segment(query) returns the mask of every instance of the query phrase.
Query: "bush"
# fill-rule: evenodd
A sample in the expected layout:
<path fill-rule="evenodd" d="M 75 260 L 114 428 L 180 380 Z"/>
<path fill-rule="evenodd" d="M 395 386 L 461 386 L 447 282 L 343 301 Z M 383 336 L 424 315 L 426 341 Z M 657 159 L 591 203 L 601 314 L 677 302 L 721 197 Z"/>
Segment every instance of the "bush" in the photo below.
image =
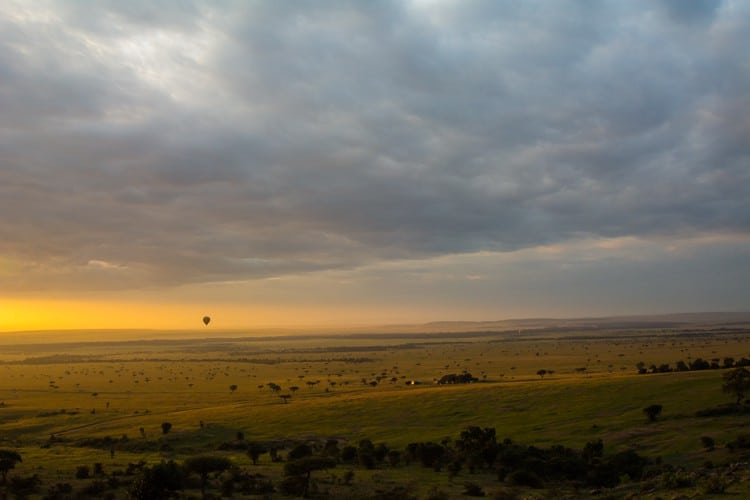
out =
<path fill-rule="evenodd" d="M 305 476 L 291 476 L 285 477 L 279 485 L 279 488 L 282 494 L 297 497 L 301 496 L 305 493 L 307 486 L 307 480 Z"/>
<path fill-rule="evenodd" d="M 464 490 L 463 495 L 475 497 L 482 497 L 487 496 L 483 490 L 480 485 L 472 482 L 466 482 L 464 485 Z"/>
<path fill-rule="evenodd" d="M 508 474 L 505 478 L 505 482 L 512 486 L 525 486 L 538 489 L 543 487 L 543 481 L 537 474 L 531 471 L 523 470 L 517 470 Z"/>
<path fill-rule="evenodd" d="M 308 445 L 303 443 L 296 446 L 289 452 L 287 456 L 288 460 L 297 460 L 304 457 L 311 456 L 313 453 L 313 449 Z"/>
<path fill-rule="evenodd" d="M 96 480 L 82 488 L 81 493 L 89 497 L 93 497 L 100 498 L 108 488 L 108 484 L 104 481 L 100 480 Z"/>
<path fill-rule="evenodd" d="M 652 422 L 656 420 L 657 416 L 661 414 L 662 410 L 662 405 L 658 404 L 654 404 L 647 407 L 642 410 L 647 416 L 649 421 Z"/>
<path fill-rule="evenodd" d="M 247 444 L 247 452 L 253 463 L 253 465 L 257 465 L 260 455 L 264 454 L 268 452 L 267 448 L 261 443 L 257 442 L 252 442 Z"/>
<path fill-rule="evenodd" d="M 358 449 L 357 452 L 357 463 L 362 467 L 369 470 L 375 469 L 376 465 L 376 459 L 373 451 L 368 449 Z"/>
<path fill-rule="evenodd" d="M 726 444 L 730 451 L 737 449 L 745 449 L 750 448 L 750 434 L 740 434 L 735 440 Z"/>
<path fill-rule="evenodd" d="M 373 452 L 375 459 L 378 463 L 383 463 L 390 450 L 384 443 L 380 443 L 374 447 Z"/>
<path fill-rule="evenodd" d="M 406 486 L 400 486 L 396 485 L 389 490 L 376 490 L 374 494 L 371 498 L 373 500 L 416 500 L 417 498 L 411 492 L 411 488 Z"/>
<path fill-rule="evenodd" d="M 445 453 L 445 448 L 441 445 L 429 442 L 422 444 L 418 449 L 418 455 L 421 462 L 424 467 L 434 468 L 439 465 L 440 461 Z"/>
<path fill-rule="evenodd" d="M 346 446 L 341 450 L 340 457 L 341 462 L 348 464 L 354 464 L 357 459 L 357 449 L 352 446 Z"/>
<path fill-rule="evenodd" d="M 739 406 L 732 404 L 723 404 L 715 407 L 697 411 L 695 414 L 696 417 L 710 417 L 743 414 L 750 413 L 750 409 L 746 406 Z"/>
<path fill-rule="evenodd" d="M 269 495 L 275 491 L 272 481 L 268 477 L 261 474 L 242 474 L 235 478 L 235 480 L 239 484 L 237 488 L 241 493 L 248 495 Z"/>
<path fill-rule="evenodd" d="M 715 441 L 712 437 L 708 436 L 703 436 L 700 438 L 702 446 L 708 451 L 710 451 L 714 450 L 715 446 Z"/>
<path fill-rule="evenodd" d="M 590 463 L 597 459 L 601 458 L 603 455 L 603 443 L 601 439 L 597 440 L 598 441 L 587 442 L 582 451 L 582 458 Z"/>
<path fill-rule="evenodd" d="M 617 469 L 612 464 L 604 463 L 591 468 L 588 472 L 586 480 L 588 484 L 594 486 L 611 488 L 617 485 L 620 480 Z"/>
<path fill-rule="evenodd" d="M 9 480 L 7 488 L 17 498 L 25 498 L 28 496 L 37 492 L 41 483 L 41 479 L 35 474 L 27 477 L 18 477 L 20 476 L 13 477 Z"/>
<path fill-rule="evenodd" d="M 45 500 L 62 500 L 68 498 L 72 495 L 73 491 L 73 486 L 68 483 L 57 483 L 57 484 L 49 488 L 47 494 L 42 498 Z"/>
<path fill-rule="evenodd" d="M 449 495 L 445 492 L 439 489 L 434 485 L 427 494 L 426 500 L 449 500 Z"/>
<path fill-rule="evenodd" d="M 84 465 L 81 465 L 76 467 L 75 477 L 78 479 L 85 479 L 89 478 L 90 474 L 90 471 L 88 466 Z"/>
<path fill-rule="evenodd" d="M 658 477 L 658 482 L 661 488 L 672 490 L 677 489 L 691 487 L 695 485 L 695 479 L 694 475 L 682 470 L 674 470 L 676 471 L 665 472 Z"/>
<path fill-rule="evenodd" d="M 521 498 L 520 492 L 517 488 L 513 487 L 504 487 L 494 491 L 492 498 L 495 500 L 516 500 Z M 546 498 L 556 498 L 553 496 L 549 496 Z"/>
<path fill-rule="evenodd" d="M 639 455 L 634 450 L 629 450 L 620 452 L 610 457 L 606 462 L 613 466 L 618 476 L 626 475 L 630 477 L 631 480 L 639 480 L 642 478 L 644 469 L 648 463 L 647 459 Z"/>
<path fill-rule="evenodd" d="M 723 494 L 726 490 L 729 485 L 729 480 L 718 474 L 713 474 L 708 477 L 701 482 L 701 488 L 704 494 Z"/>

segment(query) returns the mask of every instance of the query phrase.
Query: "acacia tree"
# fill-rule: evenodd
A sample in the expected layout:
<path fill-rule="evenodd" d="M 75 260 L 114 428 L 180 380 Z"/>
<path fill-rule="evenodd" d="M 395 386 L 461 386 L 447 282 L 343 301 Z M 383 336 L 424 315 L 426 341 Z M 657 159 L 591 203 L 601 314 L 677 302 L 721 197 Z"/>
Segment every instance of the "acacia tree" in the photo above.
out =
<path fill-rule="evenodd" d="M 274 393 L 278 393 L 281 389 L 281 386 L 278 385 L 272 382 L 267 384 L 266 384 Z"/>
<path fill-rule="evenodd" d="M 173 492 L 183 488 L 184 478 L 184 473 L 181 467 L 172 461 L 155 464 L 153 467 L 146 467 L 141 474 L 131 485 L 129 492 L 129 497 L 133 500 L 151 500 L 155 498 L 167 498 L 171 497 Z"/>
<path fill-rule="evenodd" d="M 722 388 L 725 393 L 731 394 L 736 397 L 736 404 L 739 405 L 745 394 L 750 391 L 750 371 L 749 371 L 743 367 L 739 367 L 724 374 L 723 377 L 724 382 Z"/>
<path fill-rule="evenodd" d="M 232 467 L 232 463 L 228 458 L 206 455 L 204 456 L 198 456 L 187 459 L 184 464 L 186 471 L 190 473 L 197 473 L 200 477 L 201 482 L 200 484 L 202 496 L 205 498 L 205 491 L 209 474 L 213 472 L 222 472 Z"/>
<path fill-rule="evenodd" d="M 22 458 L 16 451 L 10 450 L 0 449 L 0 473 L 2 476 L 2 484 L 5 485 L 7 481 L 7 475 L 8 471 L 14 468 L 17 463 L 22 462 Z"/>
<path fill-rule="evenodd" d="M 257 442 L 252 442 L 248 444 L 247 451 L 248 456 L 251 458 L 253 465 L 257 465 L 260 455 L 267 453 L 268 449 L 261 443 Z"/>
<path fill-rule="evenodd" d="M 172 427 L 172 424 L 168 422 L 164 422 L 161 424 L 161 428 L 164 435 L 168 434 L 170 431 Z"/>
<path fill-rule="evenodd" d="M 336 461 L 332 458 L 317 456 L 307 456 L 292 462 L 285 463 L 284 472 L 287 477 L 296 477 L 301 478 L 302 491 L 296 493 L 301 493 L 301 496 L 306 498 L 309 489 L 311 474 L 314 471 L 329 469 L 336 466 Z"/>

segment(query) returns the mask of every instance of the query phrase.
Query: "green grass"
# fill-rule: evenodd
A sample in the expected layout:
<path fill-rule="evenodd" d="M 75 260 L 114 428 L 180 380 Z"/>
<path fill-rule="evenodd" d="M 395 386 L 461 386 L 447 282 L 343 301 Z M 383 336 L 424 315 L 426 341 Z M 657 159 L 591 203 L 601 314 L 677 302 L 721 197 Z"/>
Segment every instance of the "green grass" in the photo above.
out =
<path fill-rule="evenodd" d="M 330 344 L 338 349 L 328 352 L 310 341 L 253 344 L 241 341 L 207 353 L 192 344 L 171 346 L 167 352 L 134 343 L 93 348 L 89 353 L 94 361 L 62 364 L 0 364 L 0 448 L 18 448 L 25 460 L 16 470 L 20 474 L 40 473 L 47 481 L 70 481 L 76 465 L 101 462 L 113 470 L 141 460 L 152 462 L 215 450 L 218 443 L 233 440 L 240 430 L 247 440 L 296 440 L 337 438 L 344 444 L 367 438 L 402 450 L 409 442 L 455 439 L 463 428 L 472 425 L 496 428 L 498 437 L 539 446 L 559 444 L 579 449 L 590 440 L 603 439 L 607 453 L 633 448 L 641 454 L 671 463 L 696 467 L 709 458 L 717 464 L 737 460 L 723 446 L 744 430 L 746 416 L 698 418 L 694 412 L 731 401 L 721 390 L 721 370 L 635 375 L 635 363 L 658 364 L 684 360 L 750 356 L 750 340 L 743 337 L 663 338 L 655 331 L 653 339 L 625 337 L 621 340 L 531 338 L 491 342 L 486 338 L 413 342 L 389 338 L 380 345 L 372 339 L 341 338 Z M 412 469 L 356 471 L 362 481 L 374 474 L 383 484 L 408 482 Z M 107 450 L 76 446 L 83 439 L 108 436 L 119 439 L 126 434 L 129 445 L 118 445 L 114 459 Z M 438 386 L 431 382 L 445 374 L 467 370 L 484 381 L 468 385 Z M 458 495 L 462 486 L 446 484 L 445 476 L 420 473 L 421 492 L 435 485 Z M 282 386 L 281 395 L 294 385 L 299 387 L 287 405 L 265 385 L 272 381 Z M 656 422 L 648 423 L 642 409 L 651 404 L 663 404 L 663 412 Z M 700 436 L 714 436 L 718 448 L 710 453 L 701 449 Z M 243 467 L 251 466 L 248 457 L 233 451 L 230 458 Z M 163 437 L 160 426 L 165 420 L 173 424 L 172 432 Z M 266 457 L 259 470 L 279 471 Z M 62 440 L 43 449 L 51 434 Z M 541 368 L 554 371 L 542 379 L 535 374 Z M 376 388 L 361 383 L 382 376 Z M 86 345 L 76 345 L 75 354 L 86 355 Z M 143 442 L 148 451 L 132 452 Z M 421 385 L 405 385 L 408 380 L 421 381 Z M 231 383 L 240 387 L 230 394 Z M 308 388 L 307 381 L 321 381 Z"/>

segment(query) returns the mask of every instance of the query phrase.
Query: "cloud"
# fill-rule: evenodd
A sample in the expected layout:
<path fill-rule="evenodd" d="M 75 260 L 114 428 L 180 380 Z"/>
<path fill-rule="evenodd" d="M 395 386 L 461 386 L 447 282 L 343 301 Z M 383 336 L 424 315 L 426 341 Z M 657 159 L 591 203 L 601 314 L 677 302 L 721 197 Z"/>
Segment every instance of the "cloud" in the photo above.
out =
<path fill-rule="evenodd" d="M 0 17 L 0 212 L 14 215 L 0 220 L 0 256 L 22 264 L 0 276 L 6 290 L 51 287 L 136 288 L 271 277 L 477 252 L 511 252 L 588 238 L 666 238 L 718 233 L 747 234 L 750 227 L 750 72 L 744 52 L 750 41 L 750 9 L 733 2 L 524 3 L 440 2 L 228 2 L 140 2 L 12 3 Z"/>

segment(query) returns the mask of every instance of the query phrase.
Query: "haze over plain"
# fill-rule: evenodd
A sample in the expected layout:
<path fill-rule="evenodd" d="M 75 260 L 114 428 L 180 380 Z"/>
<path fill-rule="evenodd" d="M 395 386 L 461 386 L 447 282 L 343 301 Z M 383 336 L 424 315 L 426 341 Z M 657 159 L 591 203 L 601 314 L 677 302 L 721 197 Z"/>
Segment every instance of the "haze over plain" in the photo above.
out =
<path fill-rule="evenodd" d="M 492 320 L 511 317 L 596 315 L 747 309 L 750 295 L 750 3 L 737 1 L 523 2 L 380 1 L 376 2 L 10 2 L 0 12 L 0 248 L 0 330 L 48 328 L 199 328 L 202 315 L 210 314 L 216 327 L 367 324 L 460 319 Z"/>

